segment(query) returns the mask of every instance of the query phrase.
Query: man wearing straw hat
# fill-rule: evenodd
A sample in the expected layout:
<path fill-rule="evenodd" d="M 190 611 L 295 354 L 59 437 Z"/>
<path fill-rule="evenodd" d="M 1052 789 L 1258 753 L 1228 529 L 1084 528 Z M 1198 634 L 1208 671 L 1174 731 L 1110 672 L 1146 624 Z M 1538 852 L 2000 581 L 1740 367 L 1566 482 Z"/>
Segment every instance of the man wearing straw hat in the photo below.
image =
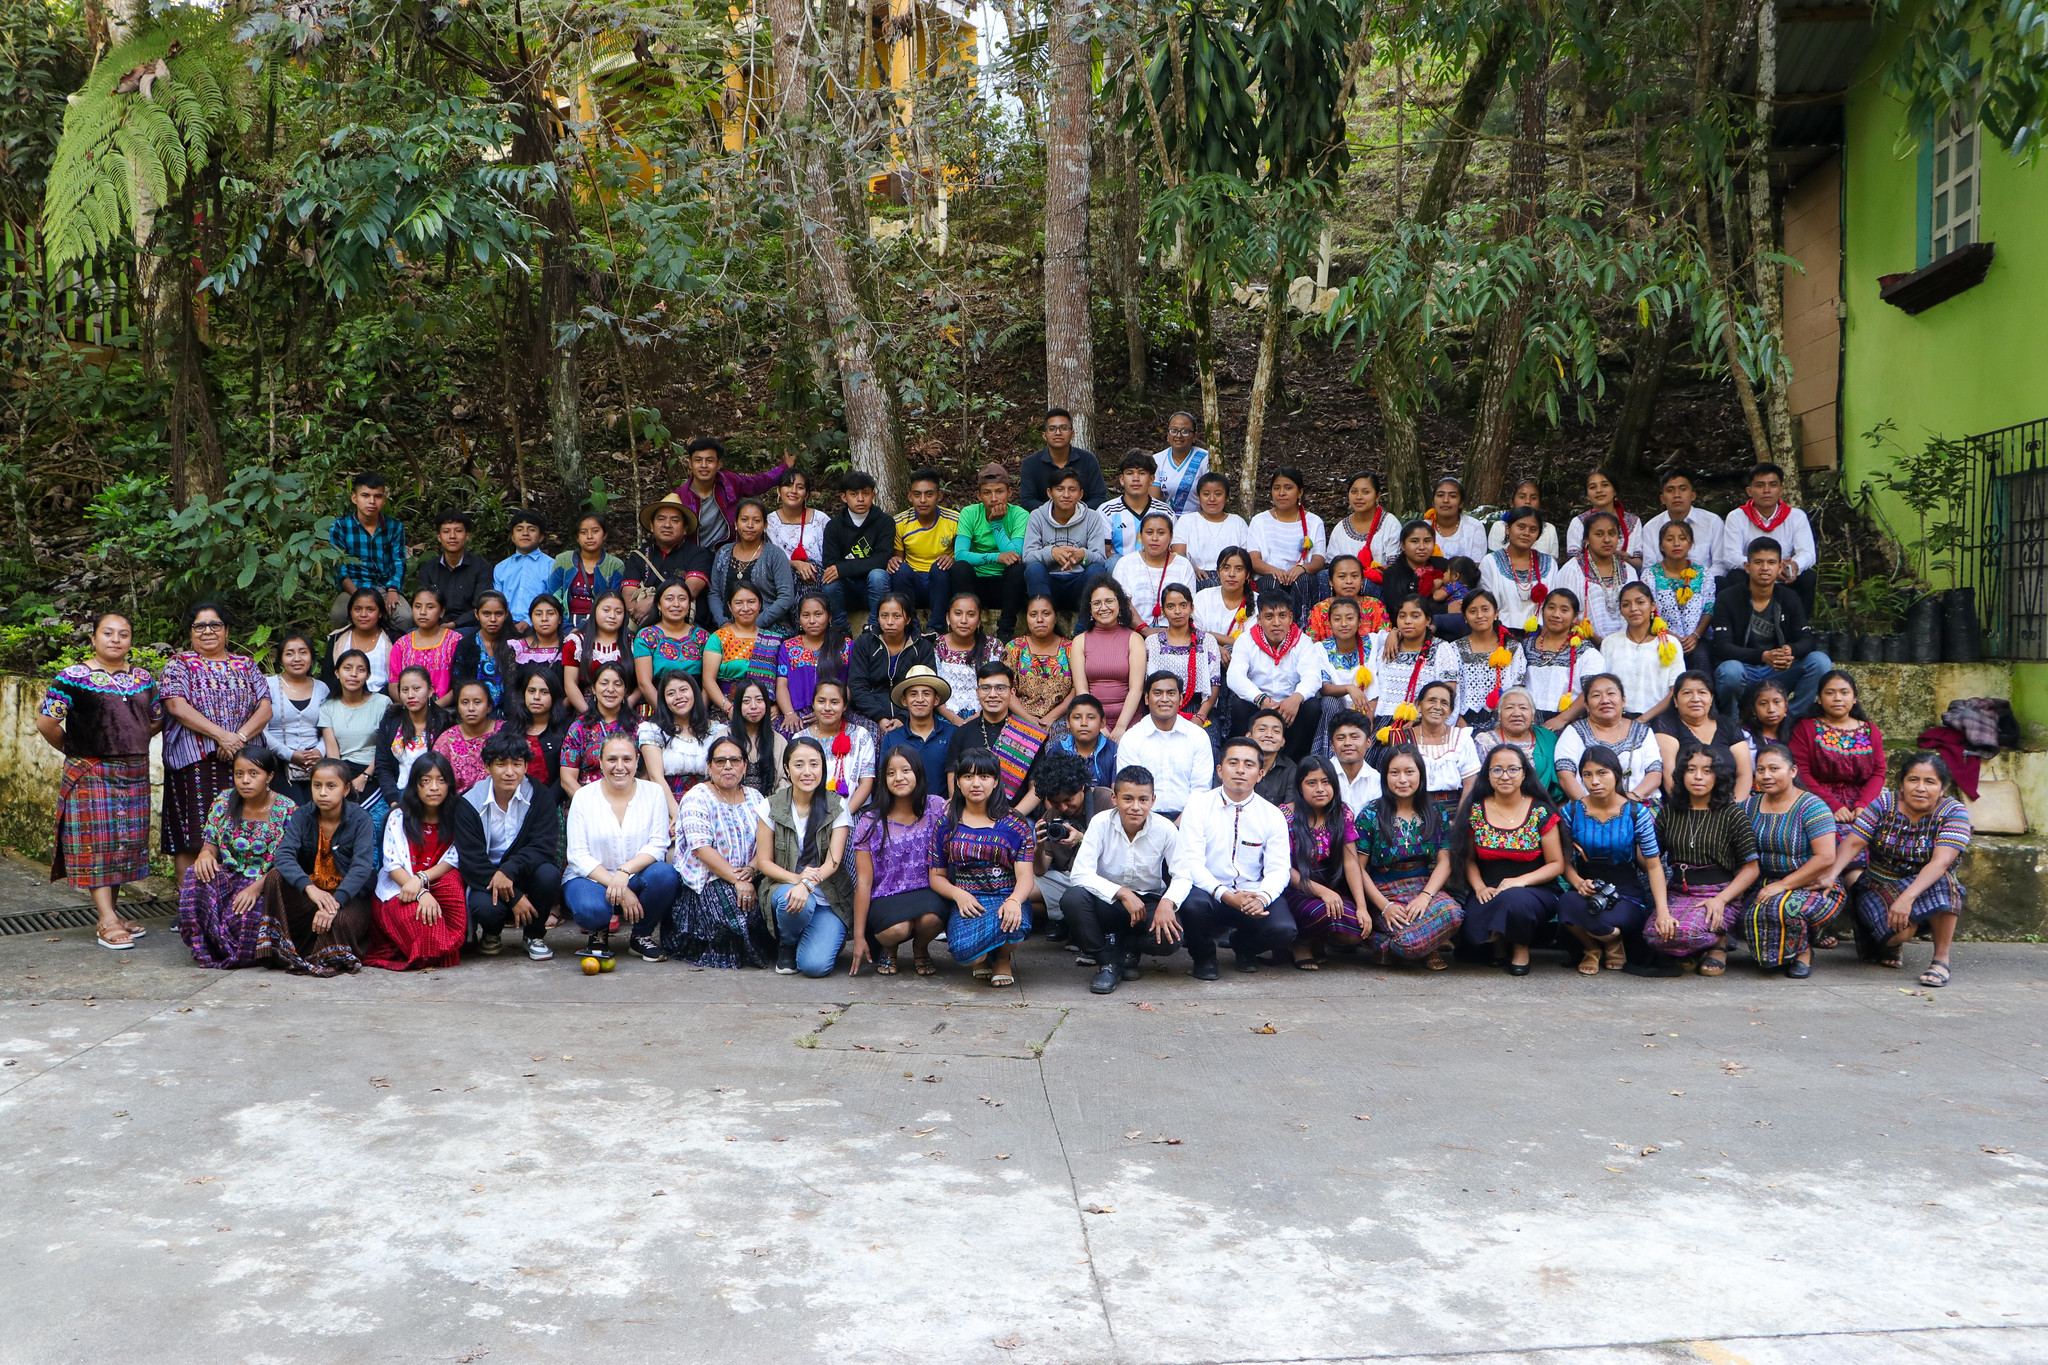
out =
<path fill-rule="evenodd" d="M 912 665 L 890 691 L 893 702 L 908 714 L 904 724 L 888 731 L 883 740 L 882 753 L 899 746 L 911 749 L 925 766 L 929 791 L 935 795 L 946 795 L 947 753 L 955 727 L 937 715 L 937 710 L 951 699 L 951 688 L 945 679 L 929 665 L 921 663 Z"/>
<path fill-rule="evenodd" d="M 673 491 L 657 502 L 641 507 L 638 521 L 651 538 L 625 556 L 625 577 L 621 588 L 636 621 L 644 622 L 652 618 L 661 586 L 673 578 L 685 579 L 693 596 L 700 597 L 708 583 L 712 559 L 711 554 L 692 539 L 698 525 L 698 514 Z"/>

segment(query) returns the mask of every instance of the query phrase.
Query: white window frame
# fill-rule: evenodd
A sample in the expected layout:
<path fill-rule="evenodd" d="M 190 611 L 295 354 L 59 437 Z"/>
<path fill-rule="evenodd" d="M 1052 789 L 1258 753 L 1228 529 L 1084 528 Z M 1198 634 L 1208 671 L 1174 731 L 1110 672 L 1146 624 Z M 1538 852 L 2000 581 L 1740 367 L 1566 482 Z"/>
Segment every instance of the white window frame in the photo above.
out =
<path fill-rule="evenodd" d="M 1937 120 L 1930 183 L 1931 225 L 1930 260 L 1938 260 L 1954 250 L 1983 240 L 1981 220 L 1982 198 L 1982 130 L 1974 119 L 1965 117 L 1965 108 L 1975 106 L 1973 100 L 1955 105 Z M 1958 209 L 1957 202 L 1964 201 L 1968 206 Z"/>

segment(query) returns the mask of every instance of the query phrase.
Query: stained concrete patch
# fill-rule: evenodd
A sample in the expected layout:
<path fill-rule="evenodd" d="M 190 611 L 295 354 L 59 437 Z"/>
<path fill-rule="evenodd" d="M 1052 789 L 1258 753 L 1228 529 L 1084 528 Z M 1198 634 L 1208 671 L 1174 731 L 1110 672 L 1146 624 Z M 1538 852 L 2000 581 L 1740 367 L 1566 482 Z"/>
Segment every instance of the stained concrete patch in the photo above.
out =
<path fill-rule="evenodd" d="M 1068 1012 L 1058 1007 L 1019 1004 L 1007 1006 L 934 1005 L 853 1003 L 817 1038 L 821 1048 L 905 1055 L 999 1056 L 1030 1059 L 1043 1054 Z"/>

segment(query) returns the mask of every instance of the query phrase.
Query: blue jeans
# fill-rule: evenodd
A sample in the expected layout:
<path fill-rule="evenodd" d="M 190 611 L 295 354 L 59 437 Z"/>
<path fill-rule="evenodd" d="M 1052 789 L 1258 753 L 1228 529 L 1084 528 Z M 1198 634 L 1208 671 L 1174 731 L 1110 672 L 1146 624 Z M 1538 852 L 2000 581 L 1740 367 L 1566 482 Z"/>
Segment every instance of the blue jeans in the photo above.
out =
<path fill-rule="evenodd" d="M 796 944 L 796 962 L 799 972 L 807 977 L 823 978 L 833 971 L 847 936 L 847 926 L 823 901 L 820 893 L 814 890 L 801 910 L 791 911 L 785 908 L 794 888 L 792 884 L 778 883 L 769 888 L 769 898 L 781 942 Z"/>
<path fill-rule="evenodd" d="M 1032 561 L 1025 564 L 1025 582 L 1027 598 L 1043 595 L 1052 599 L 1056 612 L 1079 611 L 1084 584 L 1092 578 L 1103 576 L 1105 571 L 1099 566 L 1065 571 L 1054 571 L 1042 562 Z"/>
<path fill-rule="evenodd" d="M 641 902 L 643 913 L 640 920 L 624 928 L 635 939 L 650 937 L 660 941 L 665 932 L 680 885 L 678 870 L 668 862 L 658 862 L 629 877 L 628 887 Z M 578 927 L 588 933 L 602 932 L 608 927 L 614 907 L 608 902 L 604 885 L 592 878 L 570 877 L 562 885 L 562 899 Z"/>
<path fill-rule="evenodd" d="M 1791 669 L 1780 672 L 1762 664 L 1745 664 L 1735 661 L 1726 661 L 1719 664 L 1715 671 L 1718 706 L 1730 716 L 1738 715 L 1741 696 L 1747 688 L 1768 678 L 1787 692 L 1790 717 L 1800 717 L 1813 705 L 1820 679 L 1835 665 L 1824 652 L 1817 650 L 1795 661 Z"/>
<path fill-rule="evenodd" d="M 890 591 L 890 576 L 885 570 L 871 570 L 862 578 L 842 574 L 831 582 L 822 585 L 822 591 L 833 614 L 834 623 L 844 632 L 849 633 L 848 608 L 863 608 L 872 613 L 879 600 Z"/>
<path fill-rule="evenodd" d="M 888 575 L 889 590 L 904 594 L 916 608 L 926 608 L 934 629 L 943 630 L 943 614 L 954 593 L 953 569 L 913 570 L 907 561 Z"/>

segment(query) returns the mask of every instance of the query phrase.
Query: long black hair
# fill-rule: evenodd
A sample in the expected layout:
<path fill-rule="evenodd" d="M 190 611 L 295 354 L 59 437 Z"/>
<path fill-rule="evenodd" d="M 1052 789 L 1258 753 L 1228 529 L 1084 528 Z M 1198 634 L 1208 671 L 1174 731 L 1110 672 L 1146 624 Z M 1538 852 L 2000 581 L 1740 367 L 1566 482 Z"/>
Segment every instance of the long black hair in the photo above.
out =
<path fill-rule="evenodd" d="M 948 803 L 941 841 L 942 849 L 949 842 L 965 810 L 963 779 L 968 776 L 988 776 L 996 779 L 996 785 L 987 802 L 986 812 L 991 821 L 998 823 L 1009 814 L 1010 803 L 1002 785 L 1000 764 L 991 749 L 977 747 L 965 751 L 953 767 L 954 793 Z"/>
<path fill-rule="evenodd" d="M 609 599 L 618 599 L 624 614 L 618 630 L 618 640 L 622 658 L 630 658 L 635 632 L 631 612 L 622 593 L 616 589 L 598 593 L 592 600 L 590 613 L 583 624 L 573 633 L 578 643 L 577 657 L 580 668 L 590 669 L 595 667 L 594 658 L 597 641 L 596 609 L 599 605 Z"/>
<path fill-rule="evenodd" d="M 820 781 L 811 793 L 805 826 L 801 834 L 797 858 L 799 866 L 816 866 L 825 860 L 819 846 L 821 832 L 826 823 L 826 810 L 833 793 L 825 777 L 829 772 L 829 764 L 823 746 L 810 736 L 800 736 L 789 741 L 784 754 L 782 766 L 784 774 L 790 781 L 792 802 L 796 795 L 794 780 L 790 773 L 791 763 L 799 751 L 807 749 L 817 754 L 820 766 Z"/>
<path fill-rule="evenodd" d="M 877 775 L 860 813 L 875 820 L 882 852 L 886 852 L 889 838 L 889 814 L 896 798 L 887 788 L 888 763 L 894 755 L 902 754 L 914 773 L 915 784 L 909 798 L 916 817 L 922 819 L 929 803 L 928 773 L 925 764 L 915 751 L 900 744 L 884 750 L 879 763 Z"/>
<path fill-rule="evenodd" d="M 585 715 L 603 721 L 602 709 L 595 690 L 597 682 L 607 673 L 615 674 L 620 680 L 624 690 L 619 706 L 619 723 L 630 723 L 633 719 L 630 698 L 637 684 L 623 661 L 612 661 L 599 666 L 591 672 L 589 693 L 590 709 Z"/>
<path fill-rule="evenodd" d="M 564 731 L 570 723 L 562 686 L 553 671 L 542 663 L 522 667 L 503 691 L 500 709 L 505 720 L 514 725 L 521 736 L 525 736 L 532 721 L 532 714 L 526 700 L 526 694 L 535 679 L 542 681 L 548 690 L 550 701 L 548 721 L 544 733 L 552 734 Z"/>
<path fill-rule="evenodd" d="M 1853 676 L 1844 670 L 1837 668 L 1825 672 L 1815 687 L 1814 700 L 1801 718 L 1819 721 L 1824 715 L 1820 700 L 1820 694 L 1831 681 L 1839 679 L 1847 683 L 1851 688 L 1853 701 L 1849 712 L 1850 718 L 1869 723 L 1869 718 L 1860 703 L 1860 690 Z"/>
<path fill-rule="evenodd" d="M 397 716 L 397 733 L 408 743 L 416 739 L 431 744 L 436 737 L 455 723 L 455 717 L 449 710 L 440 706 L 434 692 L 432 674 L 422 665 L 410 665 L 401 670 L 392 683 L 393 706 L 391 711 Z M 416 674 L 427 684 L 428 701 L 425 710 L 426 734 L 422 735 L 415 730 L 411 715 L 397 695 L 405 678 Z"/>
<path fill-rule="evenodd" d="M 270 787 L 274 796 L 281 794 L 277 792 L 278 782 L 288 771 L 288 761 L 285 756 L 268 747 L 262 740 L 258 739 L 246 745 L 236 754 L 235 762 L 247 762 L 261 769 L 268 775 Z M 239 822 L 243 818 L 244 804 L 240 791 L 229 784 L 225 811 L 231 820 Z"/>
<path fill-rule="evenodd" d="M 1789 713 L 1789 694 L 1784 686 L 1769 678 L 1763 678 L 1747 688 L 1740 699 L 1738 713 L 1741 726 L 1747 732 L 1753 733 L 1759 722 L 1756 715 L 1756 703 L 1766 690 L 1774 691 L 1787 700 L 1788 705 L 1786 717 L 1780 724 L 1787 737 L 1795 720 Z"/>
<path fill-rule="evenodd" d="M 655 675 L 655 696 L 650 719 L 665 737 L 673 739 L 686 728 L 690 738 L 701 740 L 706 737 L 709 727 L 707 705 L 701 683 L 683 670 L 671 668 Z M 670 684 L 679 678 L 691 686 L 691 705 L 679 714 L 670 705 L 667 694 Z"/>
<path fill-rule="evenodd" d="M 1554 819 L 1557 813 L 1556 807 L 1542 786 L 1532 757 L 1513 744 L 1502 743 L 1489 750 L 1482 761 L 1482 770 L 1471 789 L 1460 801 L 1455 818 L 1456 858 L 1461 862 L 1473 854 L 1472 815 L 1474 804 L 1482 802 L 1493 790 L 1488 771 L 1497 755 L 1511 753 L 1521 766 L 1522 776 L 1518 791 L 1532 802 L 1532 809 Z"/>
<path fill-rule="evenodd" d="M 752 675 L 742 678 L 730 695 L 732 705 L 728 735 L 746 757 L 749 773 L 758 768 L 765 774 L 768 792 L 772 793 L 780 784 L 781 774 L 771 760 L 776 736 L 773 722 L 776 700 L 764 679 Z M 743 704 L 749 690 L 758 690 L 763 698 L 765 709 L 762 719 L 751 734 L 743 712 Z"/>
<path fill-rule="evenodd" d="M 451 803 L 459 799 L 460 787 L 450 757 L 438 751 L 430 750 L 418 756 L 412 766 L 399 803 L 408 840 L 416 843 L 424 840 L 425 808 L 418 792 L 424 776 L 438 770 L 446 783 L 446 792 L 438 814 L 444 817 Z"/>
<path fill-rule="evenodd" d="M 1313 879 L 1327 886 L 1333 866 L 1341 876 L 1345 808 L 1341 799 L 1342 784 L 1331 760 L 1323 756 L 1309 756 L 1298 763 L 1291 794 L 1290 850 L 1293 867 L 1304 879 Z M 1311 806 L 1302 791 L 1304 778 L 1320 772 L 1331 787 L 1330 800 L 1320 809 Z M 1312 824 L 1318 820 L 1329 836 L 1329 846 L 1320 863 L 1315 855 Z"/>
<path fill-rule="evenodd" d="M 815 587 L 806 589 L 799 595 L 790 619 L 797 626 L 793 634 L 800 638 L 802 610 L 807 602 L 816 601 L 825 612 L 827 623 L 816 669 L 817 678 L 821 681 L 845 682 L 847 670 L 846 634 L 823 591 Z"/>
<path fill-rule="evenodd" d="M 1674 811 L 1690 810 L 1691 794 L 1683 783 L 1692 758 L 1702 756 L 1708 757 L 1714 777 L 1714 782 L 1708 797 L 1708 810 L 1715 811 L 1732 804 L 1736 772 L 1732 761 L 1714 746 L 1689 737 L 1677 750 L 1673 764 L 1675 787 L 1672 798 L 1666 805 Z"/>
<path fill-rule="evenodd" d="M 1405 757 L 1414 763 L 1418 778 L 1416 790 L 1410 799 L 1423 825 L 1425 837 L 1434 847 L 1441 839 L 1442 805 L 1429 799 L 1427 766 L 1417 745 L 1410 740 L 1381 746 L 1375 765 L 1381 780 L 1382 794 L 1374 804 L 1374 822 L 1377 826 L 1379 847 L 1392 849 L 1398 840 L 1397 819 L 1397 800 L 1387 785 L 1388 774 L 1395 759 Z M 1364 811 L 1354 815 L 1362 823 Z"/>

